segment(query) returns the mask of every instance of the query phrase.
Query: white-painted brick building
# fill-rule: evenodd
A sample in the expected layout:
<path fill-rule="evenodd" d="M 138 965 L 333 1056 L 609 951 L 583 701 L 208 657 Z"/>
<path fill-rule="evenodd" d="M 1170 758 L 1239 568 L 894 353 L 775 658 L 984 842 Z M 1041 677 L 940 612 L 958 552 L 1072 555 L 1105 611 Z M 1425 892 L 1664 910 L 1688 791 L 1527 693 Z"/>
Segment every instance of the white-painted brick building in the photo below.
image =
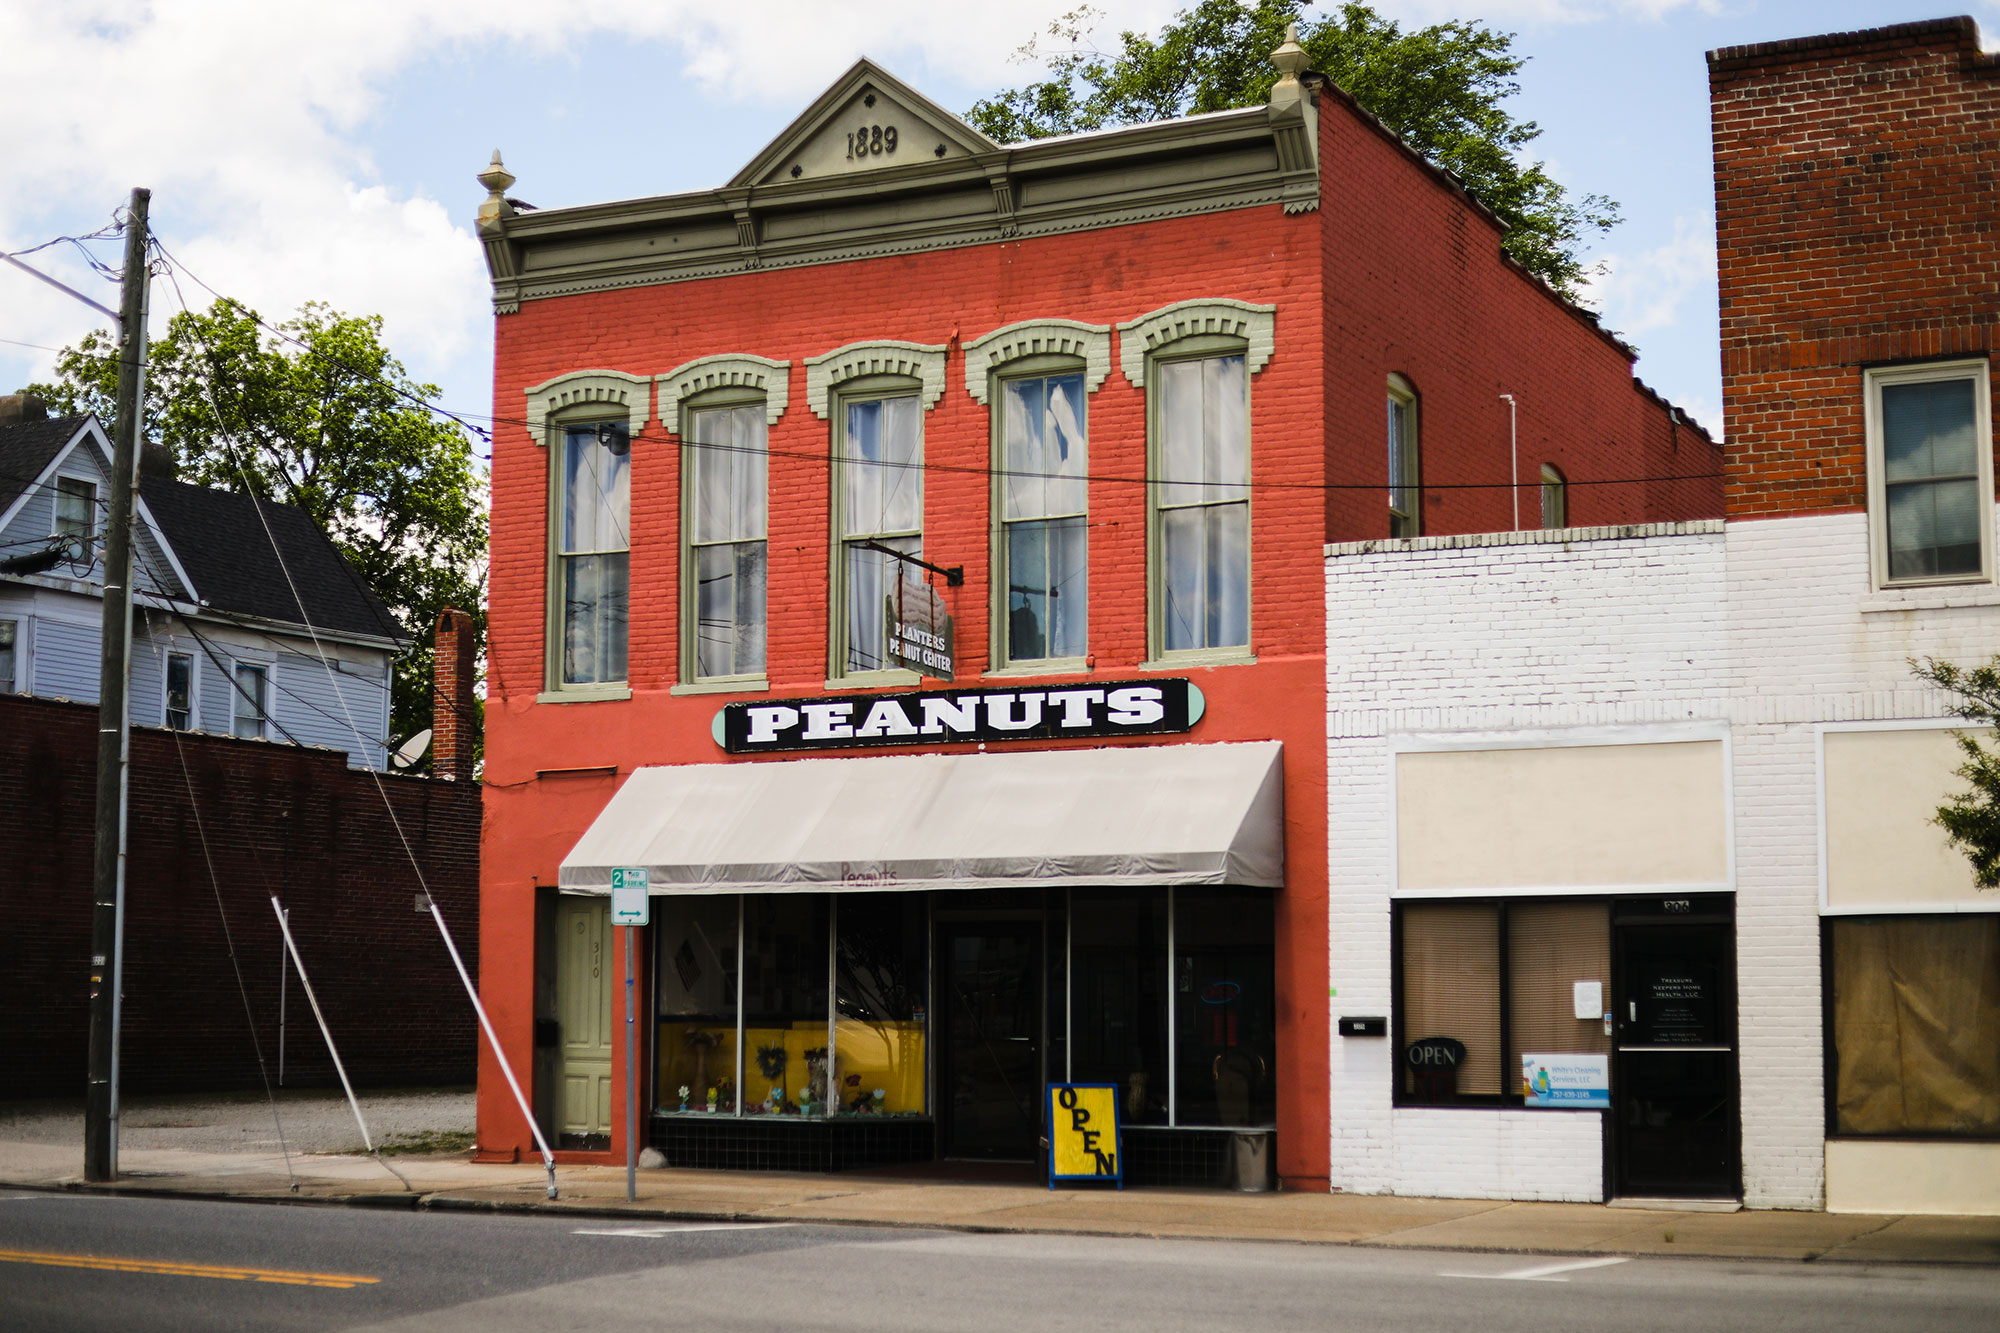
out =
<path fill-rule="evenodd" d="M 1335 1015 L 1389 1015 L 1392 1040 L 1336 1036 L 1332 1059 L 1333 1184 L 1344 1191 L 1594 1201 L 1619 1188 L 1613 1112 L 1394 1104 L 1399 1044 L 1428 1035 L 1398 1026 L 1391 901 L 1637 899 L 1686 894 L 1733 900 L 1736 1016 L 1733 1053 L 1740 1080 L 1740 1194 L 1747 1206 L 1819 1208 L 1828 1200 L 1821 917 L 1853 909 L 1826 900 L 1822 871 L 1822 733 L 1949 727 L 1943 697 L 1913 680 L 1909 658 L 1984 661 L 2000 648 L 2000 594 L 1990 586 L 1871 591 L 1865 514 L 1351 543 L 1327 547 L 1331 970 Z M 1398 799 L 1397 766 L 1408 753 L 1445 746 L 1532 755 L 1580 745 L 1608 755 L 1692 741 L 1720 746 L 1721 778 L 1694 801 L 1661 799 L 1677 827 L 1712 818 L 1721 826 L 1725 879 L 1596 883 L 1553 859 L 1540 883 L 1464 880 L 1455 896 L 1398 878 L 1399 823 L 1420 815 Z M 1976 895 L 1960 858 L 1961 881 L 1937 888 L 1961 910 L 2000 906 Z M 1557 822 L 1538 841 L 1589 843 L 1594 831 Z M 1955 1164 L 1990 1184 L 1993 1155 L 1978 1150 Z M 1940 831 L 1918 827 L 1912 834 L 1942 844 Z"/>

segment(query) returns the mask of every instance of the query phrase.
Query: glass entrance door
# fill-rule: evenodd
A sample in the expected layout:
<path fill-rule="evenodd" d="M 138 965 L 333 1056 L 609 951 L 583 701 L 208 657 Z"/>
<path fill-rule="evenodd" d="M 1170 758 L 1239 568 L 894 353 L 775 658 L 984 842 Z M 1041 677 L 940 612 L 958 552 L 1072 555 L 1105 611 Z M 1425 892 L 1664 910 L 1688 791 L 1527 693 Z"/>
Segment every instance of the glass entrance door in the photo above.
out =
<path fill-rule="evenodd" d="M 1644 901 L 1620 905 L 1615 933 L 1614 1192 L 1625 1197 L 1734 1198 L 1740 1196 L 1740 1122 L 1738 1105 L 1733 928 L 1726 901 L 1714 905 L 1699 898 Z"/>
<path fill-rule="evenodd" d="M 1042 1080 L 1041 925 L 1039 921 L 975 922 L 944 922 L 939 927 L 940 1005 L 944 1022 L 938 1052 L 938 1100 L 945 1157 L 1028 1161 L 1036 1158 L 1039 1139 L 1038 1096 Z"/>

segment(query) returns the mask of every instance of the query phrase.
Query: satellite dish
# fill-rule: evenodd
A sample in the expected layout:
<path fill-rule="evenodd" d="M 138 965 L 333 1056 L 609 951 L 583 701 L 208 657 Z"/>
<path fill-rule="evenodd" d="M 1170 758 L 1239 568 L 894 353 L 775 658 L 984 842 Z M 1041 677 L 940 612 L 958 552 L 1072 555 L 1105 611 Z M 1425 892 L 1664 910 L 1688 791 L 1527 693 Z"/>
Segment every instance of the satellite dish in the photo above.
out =
<path fill-rule="evenodd" d="M 391 756 L 391 761 L 396 768 L 408 768 L 424 755 L 429 747 L 433 734 L 432 729 L 426 728 L 410 736 Z"/>

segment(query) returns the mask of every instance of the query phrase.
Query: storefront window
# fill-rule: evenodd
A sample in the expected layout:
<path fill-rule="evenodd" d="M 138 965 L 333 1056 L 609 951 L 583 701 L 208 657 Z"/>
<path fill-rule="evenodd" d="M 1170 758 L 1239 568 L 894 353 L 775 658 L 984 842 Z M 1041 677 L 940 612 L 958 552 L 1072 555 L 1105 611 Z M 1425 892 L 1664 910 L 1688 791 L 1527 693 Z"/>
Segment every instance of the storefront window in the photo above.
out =
<path fill-rule="evenodd" d="M 1073 1040 L 1072 1082 L 1114 1084 L 1119 1090 L 1121 1120 L 1128 1124 L 1164 1124 L 1167 1120 L 1165 961 L 1167 894 L 1161 889 L 1135 891 L 1081 890 L 1072 895 Z"/>
<path fill-rule="evenodd" d="M 1273 899 L 1269 891 L 1220 888 L 1181 888 L 1174 893 L 1175 976 L 1176 1124 L 1192 1126 L 1271 1125 L 1275 1120 L 1275 1021 Z"/>
<path fill-rule="evenodd" d="M 1507 911 L 1510 1057 L 1508 1071 L 1520 1071 L 1522 1054 L 1608 1054 L 1612 1047 L 1601 1017 L 1576 1018 L 1576 982 L 1597 982 L 1600 1002 L 1609 994 L 1610 962 L 1609 905 L 1600 901 L 1512 904 Z"/>
<path fill-rule="evenodd" d="M 1612 1044 L 1604 1029 L 1603 1002 L 1609 991 L 1611 935 L 1609 906 L 1605 901 L 1404 904 L 1400 910 L 1400 1100 L 1414 1105 L 1520 1098 L 1523 1054 L 1608 1054 Z M 1596 996 L 1597 1013 L 1578 1018 L 1579 983 Z"/>
<path fill-rule="evenodd" d="M 1923 1134 L 1989 1136 L 2000 1134 L 2000 916 L 1964 914 L 1835 920 L 1828 923 L 1831 953 L 1834 1129 L 1839 1134 Z"/>
<path fill-rule="evenodd" d="M 829 917 L 827 896 L 816 894 L 751 895 L 745 899 L 744 996 L 746 1061 L 742 1110 L 746 1114 L 826 1115 L 826 1090 Z"/>
<path fill-rule="evenodd" d="M 923 895 L 910 893 L 842 894 L 835 904 L 836 956 L 835 960 L 836 1042 L 834 1114 L 851 1115 L 920 1115 L 926 1112 L 927 916 Z"/>
<path fill-rule="evenodd" d="M 1401 915 L 1401 1029 L 1403 1051 L 1433 1047 L 1434 1038 L 1456 1043 L 1463 1049 L 1459 1061 L 1437 1060 L 1416 1063 L 1404 1058 L 1401 1090 L 1407 1099 L 1420 1102 L 1447 1102 L 1466 1096 L 1494 1096 L 1503 1092 L 1501 1060 L 1500 915 L 1495 905 L 1438 905 L 1406 906 Z"/>
<path fill-rule="evenodd" d="M 710 1110 L 708 1089 L 716 1089 L 715 1111 L 735 1111 L 738 941 L 739 897 L 733 896 L 655 898 L 656 977 L 658 1006 L 656 1103 L 661 1111 L 703 1113 Z"/>

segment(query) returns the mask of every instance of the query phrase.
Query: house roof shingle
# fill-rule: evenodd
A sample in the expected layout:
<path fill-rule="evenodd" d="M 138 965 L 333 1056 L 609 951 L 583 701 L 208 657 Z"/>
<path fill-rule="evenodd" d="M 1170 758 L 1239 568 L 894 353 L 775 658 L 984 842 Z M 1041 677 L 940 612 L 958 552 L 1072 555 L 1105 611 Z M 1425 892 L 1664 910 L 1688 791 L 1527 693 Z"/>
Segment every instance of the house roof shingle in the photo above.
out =
<path fill-rule="evenodd" d="M 89 418 L 85 413 L 0 427 L 0 511 L 6 510 L 31 486 L 66 443 L 72 438 Z"/>
<path fill-rule="evenodd" d="M 321 630 L 384 637 L 406 642 L 407 637 L 384 605 L 314 522 L 300 509 L 243 495 L 153 477 L 142 480 L 141 496 L 204 603 L 219 611 L 276 621 L 307 622 Z"/>

